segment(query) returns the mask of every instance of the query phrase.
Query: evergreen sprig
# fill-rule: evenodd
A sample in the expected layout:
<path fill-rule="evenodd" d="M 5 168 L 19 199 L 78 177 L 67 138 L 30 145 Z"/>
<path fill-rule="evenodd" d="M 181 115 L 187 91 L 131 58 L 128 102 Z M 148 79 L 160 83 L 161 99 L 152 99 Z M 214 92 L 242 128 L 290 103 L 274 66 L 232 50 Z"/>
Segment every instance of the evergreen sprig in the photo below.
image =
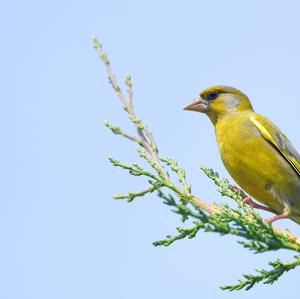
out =
<path fill-rule="evenodd" d="M 154 246 L 169 246 L 176 241 L 187 238 L 194 238 L 200 231 L 216 233 L 223 235 L 234 235 L 239 238 L 238 243 L 255 253 L 260 253 L 282 249 L 288 249 L 300 253 L 300 240 L 289 232 L 266 224 L 257 212 L 243 204 L 244 192 L 230 185 L 229 180 L 220 178 L 217 172 L 209 168 L 200 168 L 213 181 L 221 195 L 231 198 L 236 203 L 236 207 L 231 207 L 227 204 L 208 203 L 192 194 L 191 185 L 187 182 L 185 170 L 173 159 L 159 156 L 158 147 L 150 130 L 135 114 L 133 103 L 132 80 L 130 75 L 126 76 L 124 82 L 127 88 L 127 96 L 125 96 L 112 71 L 110 62 L 100 43 L 93 37 L 93 44 L 105 66 L 109 81 L 122 104 L 136 130 L 136 134 L 129 134 L 117 126 L 113 125 L 106 121 L 105 125 L 115 134 L 120 135 L 136 143 L 138 155 L 150 166 L 146 169 L 137 163 L 127 164 L 109 156 L 109 161 L 115 166 L 128 171 L 130 175 L 144 177 L 149 184 L 143 191 L 131 191 L 125 194 L 115 194 L 114 199 L 125 199 L 130 202 L 139 197 L 155 192 L 165 205 L 169 206 L 173 212 L 181 216 L 181 222 L 189 221 L 191 227 L 176 227 L 177 234 L 168 236 L 164 239 L 154 242 Z M 271 270 L 256 270 L 258 274 L 246 274 L 237 284 L 220 287 L 224 290 L 250 290 L 256 283 L 272 284 L 282 275 L 300 265 L 300 255 L 295 257 L 295 261 L 283 263 L 279 259 L 269 263 Z M 173 181 L 171 173 L 177 175 L 177 181 Z"/>
<path fill-rule="evenodd" d="M 273 268 L 270 270 L 263 270 L 265 269 L 256 270 L 257 273 L 259 273 L 258 275 L 248 274 L 243 275 L 244 279 L 238 280 L 238 283 L 235 285 L 226 286 L 222 286 L 221 289 L 231 291 L 244 289 L 247 290 L 251 289 L 256 283 L 262 282 L 265 284 L 273 284 L 283 274 L 291 270 L 300 265 L 300 256 L 295 256 L 295 261 L 291 262 L 283 262 L 278 259 L 268 264 Z"/>

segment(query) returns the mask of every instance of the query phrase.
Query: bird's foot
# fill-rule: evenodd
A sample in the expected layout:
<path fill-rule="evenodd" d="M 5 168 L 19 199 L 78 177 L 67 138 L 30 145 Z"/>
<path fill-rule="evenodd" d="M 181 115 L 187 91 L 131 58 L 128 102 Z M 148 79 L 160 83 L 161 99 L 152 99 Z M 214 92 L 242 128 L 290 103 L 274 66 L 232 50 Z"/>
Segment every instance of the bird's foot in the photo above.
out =
<path fill-rule="evenodd" d="M 264 223 L 266 224 L 270 224 L 274 222 L 275 221 L 282 219 L 285 219 L 289 218 L 290 213 L 289 212 L 288 210 L 285 210 L 283 213 L 269 218 L 264 219 Z"/>
<path fill-rule="evenodd" d="M 252 208 L 253 209 L 258 209 L 270 212 L 275 214 L 279 214 L 276 211 L 270 208 L 263 205 L 257 204 L 257 203 L 253 201 L 251 197 L 247 197 L 243 199 L 242 203 Z M 274 216 L 276 217 L 279 215 Z"/>
<path fill-rule="evenodd" d="M 249 207 L 253 209 L 256 208 L 261 208 L 259 207 L 260 205 L 253 201 L 251 197 L 245 197 L 242 202 L 244 204 L 242 205 L 247 205 Z"/>
<path fill-rule="evenodd" d="M 270 208 L 263 205 L 261 205 L 253 201 L 253 199 L 246 194 L 243 190 L 238 187 L 234 185 L 231 185 L 232 189 L 237 190 L 240 194 L 241 195 L 243 200 L 242 201 L 243 204 L 248 206 L 253 209 L 258 209 L 270 212 L 276 214 L 278 214 L 276 211 Z M 279 216 L 277 215 L 274 217 Z"/>
<path fill-rule="evenodd" d="M 241 189 L 235 185 L 230 185 L 232 189 L 236 190 L 241 195 L 243 199 L 248 198 L 247 194 Z"/>

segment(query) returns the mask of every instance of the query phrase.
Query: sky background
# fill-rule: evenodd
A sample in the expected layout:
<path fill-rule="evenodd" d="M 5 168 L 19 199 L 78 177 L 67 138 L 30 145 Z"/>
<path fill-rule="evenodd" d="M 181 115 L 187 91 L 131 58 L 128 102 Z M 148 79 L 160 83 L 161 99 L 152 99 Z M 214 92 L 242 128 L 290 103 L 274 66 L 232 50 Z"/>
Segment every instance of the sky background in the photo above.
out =
<path fill-rule="evenodd" d="M 130 176 L 122 170 L 113 168 L 106 159 L 110 155 L 130 164 L 138 160 L 134 145 L 111 134 L 102 123 L 106 119 L 132 132 L 132 127 L 107 81 L 104 69 L 92 46 L 91 38 L 95 33 L 102 42 L 109 55 L 114 70 L 120 80 L 129 72 L 133 77 L 136 113 L 149 125 L 157 140 L 162 155 L 175 158 L 187 170 L 188 179 L 197 195 L 208 200 L 222 201 L 212 184 L 199 170 L 199 166 L 209 166 L 219 171 L 222 176 L 228 177 L 217 152 L 212 125 L 204 115 L 182 111 L 182 107 L 191 101 L 202 88 L 215 84 L 231 85 L 244 91 L 250 98 L 256 111 L 270 118 L 286 133 L 296 148 L 300 149 L 299 127 L 300 41 L 299 1 L 182 1 L 112 1 L 1 1 L 0 14 L 1 52 L 0 58 L 1 89 L 0 128 L 1 132 L 0 273 L 0 298 L 45 299 L 85 298 L 132 299 L 173 298 L 248 298 L 268 296 L 274 299 L 299 293 L 299 269 L 286 274 L 273 286 L 259 285 L 249 292 L 223 292 L 217 286 L 233 283 L 245 273 L 253 273 L 255 268 L 267 267 L 268 262 L 277 258 L 292 260 L 293 253 L 285 251 L 254 255 L 236 243 L 236 238 L 200 233 L 195 239 L 179 241 L 169 248 L 154 248 L 152 242 L 172 233 L 180 223 L 178 218 L 153 195 L 130 204 L 112 199 L 113 193 L 140 190 L 146 186 L 145 180 Z M 281 221 L 278 225 L 299 233 L 299 227 L 288 221 Z"/>

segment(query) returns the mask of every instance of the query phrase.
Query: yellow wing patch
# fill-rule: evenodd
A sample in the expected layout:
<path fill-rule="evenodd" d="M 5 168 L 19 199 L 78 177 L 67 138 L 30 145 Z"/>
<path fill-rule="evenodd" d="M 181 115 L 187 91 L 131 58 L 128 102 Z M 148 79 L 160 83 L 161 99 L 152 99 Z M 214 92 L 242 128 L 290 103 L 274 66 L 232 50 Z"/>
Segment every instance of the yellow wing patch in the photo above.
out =
<path fill-rule="evenodd" d="M 250 117 L 250 119 L 252 122 L 260 132 L 265 139 L 274 146 L 293 168 L 300 177 L 300 156 L 288 139 L 277 127 L 266 118 L 257 114 Z"/>

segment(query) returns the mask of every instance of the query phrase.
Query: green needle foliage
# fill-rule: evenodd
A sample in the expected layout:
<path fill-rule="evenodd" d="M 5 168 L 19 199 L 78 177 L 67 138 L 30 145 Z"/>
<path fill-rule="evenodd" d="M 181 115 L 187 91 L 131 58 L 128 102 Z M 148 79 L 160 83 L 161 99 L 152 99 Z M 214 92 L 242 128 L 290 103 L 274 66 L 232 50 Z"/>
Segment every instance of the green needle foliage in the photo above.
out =
<path fill-rule="evenodd" d="M 107 54 L 103 51 L 102 45 L 93 37 L 93 44 L 105 66 L 109 81 L 128 115 L 136 130 L 136 134 L 132 135 L 106 121 L 105 124 L 114 134 L 122 136 L 137 144 L 137 154 L 150 166 L 146 169 L 138 164 L 125 164 L 109 156 L 109 160 L 113 166 L 126 170 L 130 175 L 144 177 L 148 185 L 144 190 L 115 195 L 113 198 L 130 202 L 155 191 L 164 204 L 170 207 L 173 212 L 179 215 L 182 222 L 189 220 L 190 227 L 176 227 L 177 234 L 167 236 L 163 239 L 153 243 L 154 246 L 169 246 L 177 240 L 195 238 L 199 231 L 214 233 L 221 235 L 237 235 L 239 244 L 255 253 L 260 253 L 282 249 L 288 249 L 300 253 L 300 240 L 287 231 L 281 230 L 265 223 L 261 217 L 252 209 L 243 204 L 242 201 L 245 195 L 242 191 L 232 187 L 227 180 L 219 177 L 218 173 L 208 168 L 200 168 L 213 182 L 221 195 L 232 199 L 237 204 L 234 208 L 225 203 L 219 204 L 210 204 L 192 194 L 191 185 L 187 182 L 185 170 L 173 159 L 159 156 L 158 147 L 149 128 L 135 115 L 133 104 L 132 79 L 130 75 L 126 76 L 124 81 L 127 88 L 127 96 L 125 96 L 112 71 Z M 233 285 L 222 286 L 221 289 L 230 291 L 243 289 L 248 290 L 258 283 L 273 284 L 281 275 L 300 265 L 300 254 L 291 262 L 283 262 L 277 259 L 268 264 L 272 268 L 256 270 L 257 274 L 245 274 L 242 279 Z M 173 177 L 177 178 L 174 182 Z"/>

